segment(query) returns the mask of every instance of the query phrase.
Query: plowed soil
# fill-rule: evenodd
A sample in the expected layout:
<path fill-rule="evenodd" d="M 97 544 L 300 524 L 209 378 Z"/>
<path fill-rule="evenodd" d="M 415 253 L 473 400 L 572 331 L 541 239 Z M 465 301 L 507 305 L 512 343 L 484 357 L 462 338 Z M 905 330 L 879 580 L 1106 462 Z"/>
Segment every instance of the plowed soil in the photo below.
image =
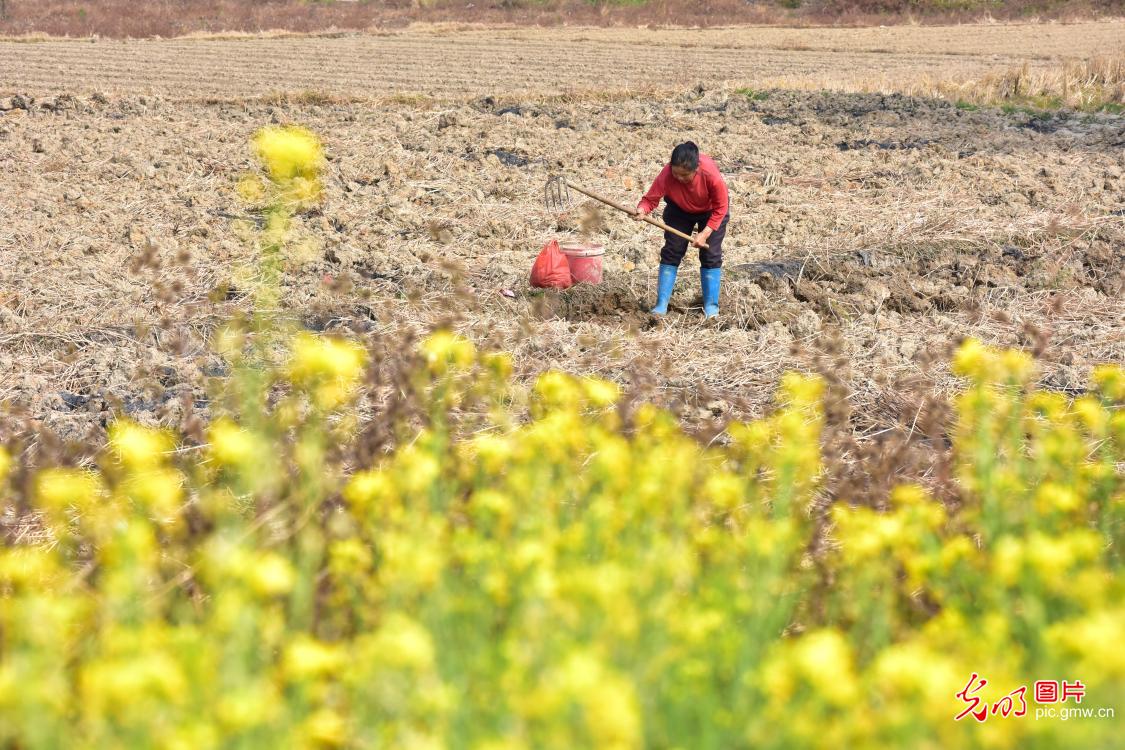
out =
<path fill-rule="evenodd" d="M 136 41 L 86 41 L 0 42 L 0 90 L 79 93 L 156 94 L 177 97 L 255 97 L 278 91 L 373 97 L 415 92 L 449 99 L 471 95 L 544 95 L 644 89 L 671 90 L 695 83 L 741 85 L 825 85 L 886 80 L 888 85 L 924 75 L 969 74 L 1026 62 L 1033 66 L 1121 50 L 1125 20 L 1094 23 L 840 29 L 751 28 L 692 30 L 547 29 L 460 29 L 439 27 L 392 33 L 330 36 Z"/>
<path fill-rule="evenodd" d="M 1034 66 L 1062 54 L 1094 54 L 1120 43 L 1122 25 L 1088 26 L 810 31 L 617 32 L 606 30 L 415 32 L 384 36 L 209 41 L 0 43 L 0 105 L 0 162 L 0 399 L 73 438 L 123 412 L 146 421 L 174 421 L 188 404 L 206 412 L 205 378 L 224 373 L 206 340 L 221 319 L 247 306 L 254 275 L 253 221 L 234 193 L 234 182 L 252 166 L 247 139 L 270 122 L 298 122 L 323 135 L 330 157 L 324 208 L 301 217 L 285 278 L 285 313 L 314 330 L 394 331 L 452 321 L 466 336 L 514 352 L 520 379 L 556 367 L 647 386 L 697 425 L 763 413 L 783 370 L 810 367 L 817 348 L 839 349 L 851 364 L 840 372 L 856 393 L 857 430 L 907 429 L 917 414 L 900 395 L 904 379 L 921 379 L 940 391 L 956 386 L 944 367 L 928 367 L 964 335 L 1042 352 L 1044 386 L 1080 393 L 1093 363 L 1125 360 L 1125 116 L 961 110 L 946 102 L 905 96 L 766 88 L 751 98 L 736 89 L 775 76 L 802 87 L 842 76 L 893 75 L 963 66 L 979 72 L 1026 58 Z M 666 320 L 650 318 L 661 235 L 649 226 L 585 203 L 559 215 L 541 206 L 543 182 L 554 171 L 629 204 L 637 200 L 676 143 L 689 137 L 715 157 L 731 188 L 721 319 L 705 324 L 698 309 L 698 261 L 688 255 Z M 604 284 L 549 293 L 527 287 L 530 264 L 546 240 L 581 235 L 584 229 L 607 246 Z"/>

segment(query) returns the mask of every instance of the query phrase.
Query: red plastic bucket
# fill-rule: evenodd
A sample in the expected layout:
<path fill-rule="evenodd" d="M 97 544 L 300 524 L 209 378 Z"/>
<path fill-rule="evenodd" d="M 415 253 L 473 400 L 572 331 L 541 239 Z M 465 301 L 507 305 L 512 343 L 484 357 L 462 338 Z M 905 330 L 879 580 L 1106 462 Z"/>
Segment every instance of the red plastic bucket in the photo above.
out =
<path fill-rule="evenodd" d="M 602 280 L 602 257 L 604 253 L 604 245 L 595 243 L 586 243 L 575 241 L 560 242 L 560 249 L 567 258 L 574 281 L 595 284 L 600 284 Z"/>

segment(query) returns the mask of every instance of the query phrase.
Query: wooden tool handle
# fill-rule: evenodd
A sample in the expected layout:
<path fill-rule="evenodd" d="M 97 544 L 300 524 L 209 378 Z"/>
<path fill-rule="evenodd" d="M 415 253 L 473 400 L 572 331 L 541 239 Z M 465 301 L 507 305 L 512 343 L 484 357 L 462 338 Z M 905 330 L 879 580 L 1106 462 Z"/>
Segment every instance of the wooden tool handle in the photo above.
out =
<path fill-rule="evenodd" d="M 607 205 L 634 216 L 635 211 L 623 205 L 584 188 L 567 181 L 565 185 L 587 196 Z M 658 220 L 647 215 L 641 218 L 644 221 L 687 240 L 690 242 L 694 241 L 693 237 Z M 706 243 L 703 248 L 707 248 Z"/>

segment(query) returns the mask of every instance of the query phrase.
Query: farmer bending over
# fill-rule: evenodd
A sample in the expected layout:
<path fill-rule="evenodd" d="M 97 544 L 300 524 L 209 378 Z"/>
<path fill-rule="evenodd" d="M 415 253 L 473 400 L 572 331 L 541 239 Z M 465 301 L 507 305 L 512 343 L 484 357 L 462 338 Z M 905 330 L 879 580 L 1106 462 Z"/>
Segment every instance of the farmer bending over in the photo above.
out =
<path fill-rule="evenodd" d="M 695 143 L 688 141 L 674 147 L 669 164 L 664 167 L 638 205 L 634 217 L 640 219 L 655 209 L 663 196 L 666 203 L 663 213 L 664 223 L 688 234 L 699 228 L 692 245 L 700 249 L 701 281 L 704 314 L 708 318 L 715 317 L 718 312 L 722 257 L 721 249 L 729 218 L 727 186 L 713 160 L 700 152 Z M 666 314 L 680 263 L 686 252 L 689 241 L 666 231 L 659 270 L 657 302 L 651 313 L 658 315 Z"/>

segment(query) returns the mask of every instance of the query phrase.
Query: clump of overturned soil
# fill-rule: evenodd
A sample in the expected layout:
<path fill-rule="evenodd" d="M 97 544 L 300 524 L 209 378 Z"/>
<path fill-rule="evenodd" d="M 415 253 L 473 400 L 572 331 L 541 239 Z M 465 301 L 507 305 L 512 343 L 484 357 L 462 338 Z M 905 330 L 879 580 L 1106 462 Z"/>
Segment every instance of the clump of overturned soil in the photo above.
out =
<path fill-rule="evenodd" d="M 557 318 L 573 321 L 579 321 L 641 329 L 650 328 L 655 321 L 648 311 L 653 304 L 642 296 L 637 283 L 628 275 L 623 274 L 608 279 L 597 285 L 579 283 L 565 290 L 546 290 L 531 293 L 536 299 L 533 306 L 537 315 L 542 319 Z"/>

